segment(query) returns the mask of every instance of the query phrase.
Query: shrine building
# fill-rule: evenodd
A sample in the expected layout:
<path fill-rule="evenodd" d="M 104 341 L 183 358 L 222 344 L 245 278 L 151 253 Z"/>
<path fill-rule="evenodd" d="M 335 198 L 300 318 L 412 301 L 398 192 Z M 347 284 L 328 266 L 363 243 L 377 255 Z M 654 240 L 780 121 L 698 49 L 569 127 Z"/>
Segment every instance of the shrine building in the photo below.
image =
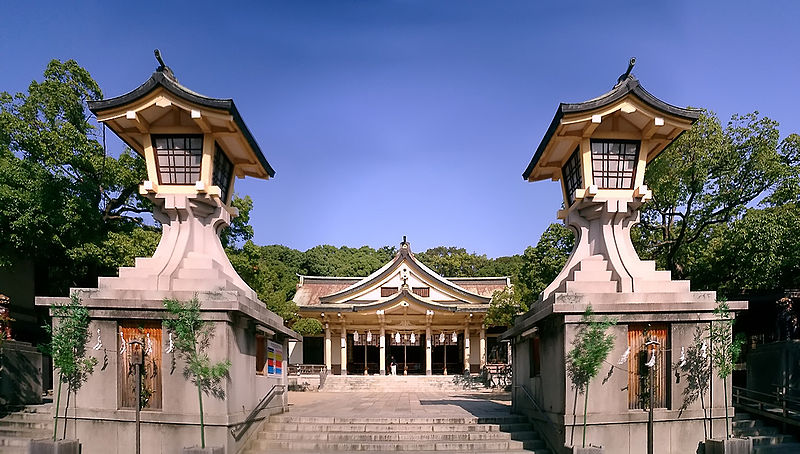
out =
<path fill-rule="evenodd" d="M 511 286 L 509 277 L 483 277 L 457 278 L 441 276 L 415 258 L 405 237 L 394 259 L 367 277 L 300 276 L 293 301 L 298 305 L 300 316 L 320 320 L 325 330 L 321 336 L 305 336 L 301 345 L 290 345 L 290 366 L 321 364 L 332 374 L 391 374 L 394 361 L 396 374 L 461 374 L 467 371 L 475 374 L 487 363 L 507 362 L 507 344 L 497 342 L 502 329 L 494 330 L 483 325 L 494 292 Z"/>

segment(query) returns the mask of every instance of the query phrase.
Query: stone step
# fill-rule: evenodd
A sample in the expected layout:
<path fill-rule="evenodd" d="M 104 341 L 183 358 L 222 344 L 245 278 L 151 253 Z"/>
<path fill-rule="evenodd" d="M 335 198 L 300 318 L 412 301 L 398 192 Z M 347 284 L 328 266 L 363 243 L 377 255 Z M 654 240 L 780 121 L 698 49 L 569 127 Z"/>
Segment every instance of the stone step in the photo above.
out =
<path fill-rule="evenodd" d="M 481 454 L 551 454 L 551 451 L 547 449 L 537 449 L 533 450 L 529 449 L 519 450 L 511 449 L 513 450 L 491 451 L 481 451 Z M 295 454 L 320 454 L 321 451 L 317 450 L 292 450 L 288 452 Z M 245 449 L 241 454 L 268 454 L 268 452 L 258 449 Z M 439 454 L 463 454 L 465 451 L 435 451 Z M 385 453 L 385 451 L 358 451 L 359 454 L 374 454 Z"/>
<path fill-rule="evenodd" d="M 781 434 L 775 434 L 777 435 L 755 436 L 750 437 L 753 441 L 754 446 L 762 446 L 775 445 L 785 443 L 789 443 L 796 442 L 795 437 L 791 435 Z"/>
<path fill-rule="evenodd" d="M 258 433 L 258 439 L 284 441 L 294 440 L 335 442 L 339 443 L 348 442 L 430 442 L 457 441 L 483 441 L 487 440 L 498 441 L 515 439 L 520 440 L 512 437 L 511 433 L 497 431 L 491 432 L 464 431 L 460 432 L 427 431 L 423 432 L 355 432 L 347 431 L 337 432 L 333 431 L 327 432 L 283 432 L 270 430 Z M 521 440 L 535 439 L 533 438 L 525 438 Z"/>
<path fill-rule="evenodd" d="M 740 436 L 745 437 L 761 436 L 770 435 L 775 435 L 779 433 L 777 427 L 765 426 L 756 426 L 737 430 Z"/>
<path fill-rule="evenodd" d="M 770 445 L 754 447 L 753 454 L 795 454 L 800 453 L 800 443 L 790 443 L 775 445 Z"/>
<path fill-rule="evenodd" d="M 442 418 L 422 417 L 396 417 L 376 418 L 354 417 L 326 417 L 304 416 L 292 416 L 289 414 L 274 415 L 270 419 L 270 423 L 323 424 L 434 424 L 504 424 L 525 423 L 528 421 L 526 417 L 513 415 L 498 417 L 488 417 L 484 418 L 470 417 L 446 417 Z"/>
<path fill-rule="evenodd" d="M 18 428 L 0 427 L 0 438 L 10 437 L 33 438 L 45 438 L 52 435 L 52 427 L 49 431 L 47 428 L 29 429 L 31 428 Z"/>
<path fill-rule="evenodd" d="M 750 428 L 754 427 L 763 426 L 763 424 L 761 421 L 752 419 L 743 419 L 739 420 L 732 420 L 732 427 L 734 431 L 742 429 Z"/>
<path fill-rule="evenodd" d="M 254 441 L 252 448 L 275 452 L 281 452 L 295 450 L 312 450 L 345 452 L 362 451 L 412 451 L 416 452 L 435 451 L 478 451 L 482 452 L 490 450 L 524 449 L 522 442 L 513 440 L 483 441 L 451 441 L 390 442 L 345 442 L 301 441 L 270 441 L 258 439 Z"/>
<path fill-rule="evenodd" d="M 490 424 L 327 424 L 305 423 L 277 423 L 269 422 L 262 427 L 264 431 L 276 431 L 306 433 L 311 432 L 385 432 L 481 432 L 522 431 L 530 428 L 530 424 L 512 424 L 508 425 Z"/>

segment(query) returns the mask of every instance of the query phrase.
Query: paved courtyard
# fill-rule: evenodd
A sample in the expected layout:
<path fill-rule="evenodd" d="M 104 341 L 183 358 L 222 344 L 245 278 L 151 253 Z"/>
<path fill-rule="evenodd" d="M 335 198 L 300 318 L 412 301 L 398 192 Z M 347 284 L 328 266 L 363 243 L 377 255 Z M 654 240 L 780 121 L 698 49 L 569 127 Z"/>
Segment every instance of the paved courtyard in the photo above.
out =
<path fill-rule="evenodd" d="M 394 417 L 436 418 L 441 417 L 470 417 L 487 418 L 510 415 L 510 394 L 493 392 L 376 392 L 342 393 L 310 392 L 289 392 L 289 415 L 296 416 L 369 417 L 373 418 Z"/>

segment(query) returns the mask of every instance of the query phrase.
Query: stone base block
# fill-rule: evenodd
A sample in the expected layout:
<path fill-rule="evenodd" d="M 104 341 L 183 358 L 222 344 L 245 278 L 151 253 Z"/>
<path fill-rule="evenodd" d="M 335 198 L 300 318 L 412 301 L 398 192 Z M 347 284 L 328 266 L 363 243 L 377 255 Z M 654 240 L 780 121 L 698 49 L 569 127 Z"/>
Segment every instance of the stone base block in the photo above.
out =
<path fill-rule="evenodd" d="M 710 439 L 705 441 L 705 454 L 749 454 L 753 453 L 753 440 L 749 438 L 733 438 L 731 439 L 724 439 L 720 440 L 716 439 Z"/>
<path fill-rule="evenodd" d="M 40 404 L 42 400 L 42 354 L 29 343 L 12 340 L 5 340 L 0 350 L 0 398 L 0 405 L 13 405 Z"/>
<path fill-rule="evenodd" d="M 183 454 L 225 454 L 225 450 L 224 447 L 208 447 L 204 448 L 196 447 L 191 447 L 189 448 L 184 448 Z"/>
<path fill-rule="evenodd" d="M 591 446 L 587 447 L 582 447 L 572 446 L 572 454 L 603 454 L 604 452 L 603 448 Z"/>
<path fill-rule="evenodd" d="M 78 440 L 61 440 L 55 441 L 48 439 L 42 440 L 32 440 L 29 446 L 28 454 L 80 454 L 80 444 Z"/>

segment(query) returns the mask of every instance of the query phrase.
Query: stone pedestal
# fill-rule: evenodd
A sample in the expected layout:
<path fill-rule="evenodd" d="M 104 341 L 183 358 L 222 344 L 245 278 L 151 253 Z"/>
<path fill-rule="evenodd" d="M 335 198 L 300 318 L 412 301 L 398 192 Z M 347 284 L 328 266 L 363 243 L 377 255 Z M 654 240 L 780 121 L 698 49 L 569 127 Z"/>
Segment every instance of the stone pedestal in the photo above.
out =
<path fill-rule="evenodd" d="M 169 333 L 160 323 L 166 316 L 164 299 L 186 301 L 197 297 L 201 306 L 201 318 L 210 324 L 212 336 L 207 351 L 212 362 L 227 360 L 231 362 L 229 377 L 222 382 L 223 399 L 205 395 L 203 399 L 206 445 L 224 447 L 226 452 L 237 452 L 249 433 L 233 437 L 231 429 L 243 422 L 274 385 L 286 386 L 288 338 L 299 339 L 299 335 L 285 327 L 281 318 L 269 311 L 233 270 L 216 235 L 229 221 L 231 212 L 217 199 L 199 193 L 195 196 L 179 195 L 151 196 L 157 207 L 155 217 L 164 223 L 164 234 L 153 258 L 136 259 L 136 267 L 120 269 L 119 277 L 100 278 L 98 289 L 71 289 L 88 310 L 91 318 L 88 354 L 98 359 L 98 365 L 69 405 L 67 435 L 81 440 L 84 454 L 126 454 L 134 451 L 135 403 L 126 404 L 122 398 L 131 368 L 122 352 L 124 334 L 143 326 L 150 335 L 152 350 L 145 359 L 146 368 L 153 377 L 149 406 L 141 411 L 141 434 L 142 452 L 171 454 L 200 443 L 198 389 L 182 375 L 185 365 L 170 348 Z M 281 373 L 269 375 L 266 365 L 257 372 L 257 354 L 266 362 L 267 339 L 283 348 Z M 288 404 L 286 392 L 280 392 L 259 416 L 282 412 Z M 36 305 L 45 306 L 65 303 L 69 298 L 38 297 Z M 160 336 L 160 342 L 151 342 Z"/>
<path fill-rule="evenodd" d="M 665 401 L 654 409 L 654 453 L 693 452 L 706 437 L 703 428 L 704 417 L 711 436 L 724 437 L 726 424 L 723 384 L 714 374 L 702 407 L 699 400 L 686 404 L 683 397 L 688 383 L 685 371 L 680 368 L 681 352 L 693 346 L 696 330 L 706 330 L 715 317 L 713 312 L 717 305 L 715 292 L 690 291 L 689 281 L 672 281 L 668 271 L 657 271 L 653 262 L 639 260 L 630 241 L 630 229 L 637 220 L 641 201 L 635 198 L 619 199 L 595 197 L 577 201 L 562 217 L 576 233 L 576 244 L 571 256 L 563 270 L 528 313 L 518 318 L 513 328 L 503 336 L 514 340 L 514 407 L 517 412 L 532 415 L 541 433 L 555 446 L 575 445 L 582 437 L 583 393 L 576 394 L 566 370 L 565 360 L 582 323 L 582 314 L 589 305 L 599 317 L 607 316 L 618 322 L 607 331 L 615 336 L 613 347 L 598 375 L 590 382 L 587 422 L 587 443 L 603 446 L 606 452 L 647 452 L 648 411 L 630 393 L 632 368 L 640 367 L 632 358 L 641 352 L 627 350 L 647 327 L 658 328 L 663 335 L 658 368 Z M 732 311 L 746 309 L 746 302 L 728 302 Z M 539 357 L 541 372 L 535 374 L 531 360 L 535 356 Z M 526 392 L 536 401 L 537 410 L 527 397 Z M 729 406 L 731 385 L 727 383 Z M 532 355 L 532 348 L 538 348 L 537 355 Z"/>
<path fill-rule="evenodd" d="M 42 400 L 42 354 L 29 343 L 12 340 L 7 340 L 0 342 L 0 405 L 13 405 L 40 404 Z"/>

